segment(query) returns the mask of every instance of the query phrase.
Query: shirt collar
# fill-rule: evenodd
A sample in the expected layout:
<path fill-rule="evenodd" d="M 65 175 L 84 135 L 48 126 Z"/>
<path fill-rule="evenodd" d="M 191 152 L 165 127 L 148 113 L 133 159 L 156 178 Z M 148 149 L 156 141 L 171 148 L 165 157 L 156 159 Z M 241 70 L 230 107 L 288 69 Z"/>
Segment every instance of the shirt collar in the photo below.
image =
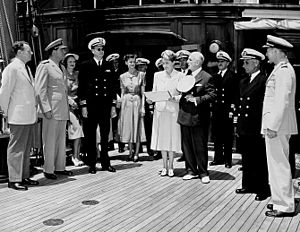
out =
<path fill-rule="evenodd" d="M 196 70 L 192 72 L 192 76 L 194 76 L 194 78 L 197 74 L 198 76 L 198 74 L 202 69 L 202 67 L 201 67 Z"/>

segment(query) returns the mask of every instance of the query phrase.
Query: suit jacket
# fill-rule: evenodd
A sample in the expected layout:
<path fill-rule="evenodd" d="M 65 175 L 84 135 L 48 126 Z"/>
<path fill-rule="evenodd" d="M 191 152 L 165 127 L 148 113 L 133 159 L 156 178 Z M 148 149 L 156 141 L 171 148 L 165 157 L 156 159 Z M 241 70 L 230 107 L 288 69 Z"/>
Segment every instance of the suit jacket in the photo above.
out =
<path fill-rule="evenodd" d="M 229 117 L 229 112 L 233 112 L 233 108 L 231 106 L 235 103 L 238 92 L 238 82 L 234 72 L 227 70 L 224 75 L 223 77 L 219 74 L 214 75 L 213 77 L 213 81 L 214 85 L 216 88 L 216 93 L 217 95 L 212 105 L 212 111 L 215 116 L 220 116 L 222 119 L 224 116 Z"/>
<path fill-rule="evenodd" d="M 60 68 L 55 62 L 50 59 L 41 62 L 38 66 L 36 71 L 35 80 L 35 88 L 39 103 L 39 112 L 43 113 L 47 112 L 51 110 L 54 119 L 59 120 L 68 120 L 69 116 L 68 95 L 66 72 L 65 68 L 60 64 Z"/>
<path fill-rule="evenodd" d="M 36 122 L 37 118 L 36 101 L 34 89 L 34 81 L 31 73 L 29 69 L 29 75 L 26 69 L 24 62 L 17 58 L 15 58 L 4 70 L 2 76 L 2 85 L 0 91 L 0 103 L 1 107 L 4 112 L 8 117 L 8 123 L 21 125 L 32 124 Z"/>
<path fill-rule="evenodd" d="M 269 76 L 266 83 L 265 97 L 264 98 L 262 120 L 262 134 L 264 131 L 264 129 L 270 129 L 277 132 L 279 134 L 297 134 L 297 128 L 295 108 L 295 97 L 296 81 L 295 72 L 292 66 L 288 61 L 284 61 L 277 64 L 274 68 L 272 72 Z"/>
<path fill-rule="evenodd" d="M 249 78 L 244 78 L 240 81 L 239 86 L 239 97 L 237 109 L 237 133 L 240 135 L 259 135 L 260 133 L 261 127 L 262 111 L 266 79 L 267 81 L 267 76 L 260 72 L 252 81 L 253 82 L 249 83 Z"/>
<path fill-rule="evenodd" d="M 83 63 L 80 67 L 79 74 L 79 82 L 78 95 L 80 102 L 80 106 L 87 106 L 88 111 L 93 111 L 95 114 L 101 110 L 105 111 L 106 113 L 110 112 L 113 102 L 116 97 L 117 87 L 116 80 L 114 76 L 115 75 L 108 63 L 103 59 L 100 68 L 97 64 L 93 58 L 91 58 Z"/>
<path fill-rule="evenodd" d="M 195 77 L 195 84 L 193 88 L 189 91 L 185 93 L 183 93 L 179 103 L 180 110 L 178 116 L 178 123 L 185 126 L 200 126 L 198 125 L 206 126 L 209 124 L 210 116 L 210 103 L 214 100 L 216 96 L 216 92 L 212 80 L 212 76 L 206 72 L 202 69 Z M 197 105 L 192 102 L 188 102 L 184 97 L 189 94 L 190 94 L 196 97 Z"/>

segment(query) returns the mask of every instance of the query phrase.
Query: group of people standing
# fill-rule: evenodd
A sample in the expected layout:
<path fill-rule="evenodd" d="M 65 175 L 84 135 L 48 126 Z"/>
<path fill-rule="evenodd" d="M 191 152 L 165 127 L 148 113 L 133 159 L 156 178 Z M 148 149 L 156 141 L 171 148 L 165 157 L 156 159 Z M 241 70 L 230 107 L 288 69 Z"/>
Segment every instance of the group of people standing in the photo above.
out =
<path fill-rule="evenodd" d="M 79 71 L 74 70 L 78 55 L 71 53 L 66 54 L 66 48 L 61 38 L 51 42 L 45 49 L 50 58 L 41 62 L 37 68 L 34 79 L 26 63 L 30 61 L 32 53 L 29 45 L 22 41 L 13 44 L 15 59 L 4 69 L 0 94 L 0 105 L 8 119 L 11 134 L 8 149 L 9 188 L 26 191 L 28 185 L 39 185 L 38 181 L 29 178 L 29 158 L 33 140 L 33 131 L 38 117 L 42 118 L 42 138 L 44 158 L 44 176 L 49 179 L 56 179 L 58 175 L 74 175 L 71 171 L 66 170 L 66 123 L 70 122 L 68 126 L 69 139 L 74 140 L 73 148 L 74 152 L 73 163 L 82 164 L 79 155 L 81 145 L 80 138 L 85 137 L 85 151 L 87 155 L 83 162 L 89 166 L 89 173 L 96 174 L 97 153 L 96 131 L 100 128 L 101 143 L 100 160 L 103 171 L 116 172 L 115 168 L 111 166 L 108 154 L 111 123 L 114 131 L 117 131 L 120 144 L 119 149 L 126 142 L 129 147 L 128 160 L 139 161 L 139 148 L 142 142 L 147 141 L 147 151 L 160 151 L 163 159 L 163 166 L 160 176 L 174 176 L 174 154 L 182 153 L 181 159 L 185 160 L 186 172 L 182 179 L 187 180 L 198 178 L 206 185 L 210 182 L 208 167 L 208 141 L 209 125 L 211 121 L 215 150 L 214 160 L 210 162 L 211 166 L 225 164 L 226 169 L 232 166 L 233 119 L 237 116 L 237 133 L 240 150 L 242 154 L 242 187 L 236 190 L 236 194 L 257 193 L 255 200 L 262 201 L 271 195 L 271 203 L 265 216 L 278 217 L 293 215 L 295 210 L 294 194 L 291 170 L 289 163 L 289 137 L 298 133 L 295 114 L 295 73 L 287 57 L 287 51 L 294 46 L 282 38 L 268 35 L 266 45 L 268 61 L 276 65 L 268 78 L 260 69 L 261 62 L 266 57 L 255 49 L 245 48 L 241 55 L 246 75 L 242 80 L 228 68 L 232 60 L 228 53 L 221 50 L 216 53 L 218 72 L 212 75 L 203 69 L 205 59 L 201 52 L 190 52 L 182 50 L 176 53 L 170 50 L 163 51 L 156 63 L 157 68 L 162 70 L 155 73 L 152 80 L 146 77 L 145 69 L 141 71 L 136 68 L 138 62 L 150 63 L 147 59 L 139 58 L 134 54 L 128 54 L 123 58 L 128 71 L 122 72 L 113 62 L 119 58 L 119 54 L 112 54 L 104 59 L 105 39 L 98 37 L 91 40 L 87 46 L 93 57 L 80 65 Z M 145 91 L 159 92 L 168 91 L 169 99 L 153 102 L 149 99 L 145 99 Z M 148 116 L 152 121 L 150 134 L 144 121 Z M 176 68 L 177 59 L 181 60 L 181 68 Z M 147 115 L 154 104 L 154 113 Z M 112 120 L 112 115 L 117 116 L 117 120 Z M 151 87 L 145 85 L 149 80 Z"/>

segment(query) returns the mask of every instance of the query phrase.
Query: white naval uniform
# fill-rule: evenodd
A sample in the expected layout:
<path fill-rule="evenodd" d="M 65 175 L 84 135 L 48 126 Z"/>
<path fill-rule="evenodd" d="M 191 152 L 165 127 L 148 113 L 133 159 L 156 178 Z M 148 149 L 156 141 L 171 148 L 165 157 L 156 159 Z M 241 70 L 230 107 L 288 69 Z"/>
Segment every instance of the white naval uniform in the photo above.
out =
<path fill-rule="evenodd" d="M 262 127 L 262 131 L 265 135 L 265 139 L 269 174 L 269 181 L 271 188 L 271 202 L 273 205 L 273 209 L 284 212 L 295 212 L 294 192 L 290 166 L 289 161 L 289 139 L 292 134 L 297 134 L 297 129 L 295 109 L 295 96 L 296 82 L 294 69 L 287 60 L 279 63 L 275 66 L 266 83 L 266 87 L 263 106 Z M 271 139 L 264 133 L 267 128 L 277 132 L 277 136 Z"/>

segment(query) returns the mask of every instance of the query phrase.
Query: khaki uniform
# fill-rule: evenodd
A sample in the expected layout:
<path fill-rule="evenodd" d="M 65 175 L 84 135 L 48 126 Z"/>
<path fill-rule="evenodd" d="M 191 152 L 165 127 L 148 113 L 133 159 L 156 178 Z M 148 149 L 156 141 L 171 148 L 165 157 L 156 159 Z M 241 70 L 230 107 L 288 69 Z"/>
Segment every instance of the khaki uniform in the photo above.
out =
<path fill-rule="evenodd" d="M 42 132 L 44 155 L 45 160 L 44 165 L 44 172 L 48 173 L 52 173 L 55 171 L 61 171 L 65 170 L 66 154 L 65 150 L 66 130 L 66 123 L 69 118 L 69 112 L 67 96 L 67 83 L 64 66 L 59 66 L 50 59 L 41 62 L 37 68 L 35 80 L 35 87 L 39 102 L 39 113 L 41 113 L 43 120 L 42 128 Z M 50 111 L 51 109 L 53 118 L 47 120 L 42 113 Z"/>

